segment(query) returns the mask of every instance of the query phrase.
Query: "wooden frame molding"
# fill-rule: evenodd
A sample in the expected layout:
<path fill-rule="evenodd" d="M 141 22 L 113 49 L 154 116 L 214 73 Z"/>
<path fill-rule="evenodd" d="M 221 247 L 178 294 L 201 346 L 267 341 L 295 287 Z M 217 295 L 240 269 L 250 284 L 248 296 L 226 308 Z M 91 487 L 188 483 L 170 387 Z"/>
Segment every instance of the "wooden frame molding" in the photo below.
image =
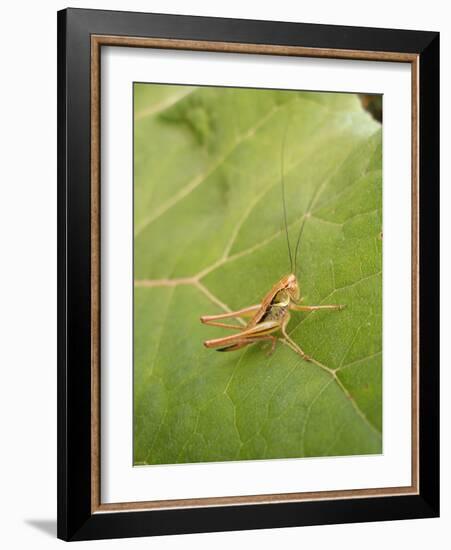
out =
<path fill-rule="evenodd" d="M 91 39 L 91 261 L 91 468 L 91 510 L 92 514 L 138 510 L 161 510 L 175 508 L 191 508 L 307 501 L 407 495 L 418 495 L 420 485 L 419 468 L 419 268 L 419 119 L 419 93 L 420 71 L 419 54 L 412 53 L 316 48 L 224 42 L 103 35 L 92 34 Z M 389 487 L 385 488 L 240 496 L 209 498 L 102 504 L 100 497 L 100 200 L 100 90 L 101 70 L 100 55 L 102 46 L 152 48 L 290 56 L 410 63 L 412 75 L 412 249 L 412 470 L 412 481 L 410 487 Z"/>

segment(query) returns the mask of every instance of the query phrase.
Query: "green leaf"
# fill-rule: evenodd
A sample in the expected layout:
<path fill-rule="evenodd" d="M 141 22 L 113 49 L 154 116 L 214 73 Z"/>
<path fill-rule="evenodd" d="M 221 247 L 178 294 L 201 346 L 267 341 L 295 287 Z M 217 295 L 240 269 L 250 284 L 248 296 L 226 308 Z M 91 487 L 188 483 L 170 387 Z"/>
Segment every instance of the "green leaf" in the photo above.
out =
<path fill-rule="evenodd" d="M 134 464 L 152 464 L 382 453 L 382 350 L 381 127 L 362 108 L 357 96 L 349 94 L 170 86 L 135 84 L 134 171 L 135 228 L 134 361 Z M 200 324 L 199 317 L 256 304 L 290 268 L 283 223 L 280 180 L 282 147 L 290 238 L 293 247 L 304 215 L 309 208 L 300 244 L 297 272 L 305 304 L 346 304 L 345 310 L 293 313 L 287 329 L 294 340 L 315 362 L 307 362 L 280 341 L 270 357 L 264 345 L 256 344 L 232 353 L 218 353 L 201 345 L 204 340 L 230 334 L 227 330 Z"/>

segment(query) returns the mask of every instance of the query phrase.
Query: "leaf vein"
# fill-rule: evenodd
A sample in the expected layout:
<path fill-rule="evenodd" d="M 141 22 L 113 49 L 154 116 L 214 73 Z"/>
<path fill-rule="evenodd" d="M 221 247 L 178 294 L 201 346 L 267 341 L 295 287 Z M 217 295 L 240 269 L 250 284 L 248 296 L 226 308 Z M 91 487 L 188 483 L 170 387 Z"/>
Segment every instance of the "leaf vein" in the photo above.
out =
<path fill-rule="evenodd" d="M 135 233 L 136 238 L 146 227 L 155 221 L 167 211 L 174 206 L 193 191 L 207 179 L 220 165 L 224 163 L 237 147 L 246 140 L 252 137 L 258 129 L 262 126 L 277 112 L 286 104 L 277 105 L 270 109 L 254 126 L 250 128 L 235 140 L 233 144 L 224 154 L 220 156 L 203 172 L 194 177 L 186 186 L 182 188 L 158 208 L 137 227 Z"/>
<path fill-rule="evenodd" d="M 158 114 L 162 112 L 171 107 L 183 99 L 197 90 L 194 86 L 192 89 L 187 90 L 183 90 L 183 93 L 176 93 L 146 109 L 139 111 L 135 116 L 135 121 L 138 121 L 144 118 Z"/>

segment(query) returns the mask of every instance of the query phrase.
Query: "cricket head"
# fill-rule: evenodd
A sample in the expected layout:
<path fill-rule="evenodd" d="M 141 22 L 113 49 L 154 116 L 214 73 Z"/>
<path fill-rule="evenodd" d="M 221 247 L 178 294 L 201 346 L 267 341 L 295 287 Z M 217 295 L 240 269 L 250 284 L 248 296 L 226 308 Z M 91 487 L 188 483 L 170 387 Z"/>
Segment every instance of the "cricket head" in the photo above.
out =
<path fill-rule="evenodd" d="M 286 288 L 291 298 L 296 302 L 299 300 L 300 296 L 300 290 L 296 275 L 292 274 L 289 274 L 286 279 Z"/>

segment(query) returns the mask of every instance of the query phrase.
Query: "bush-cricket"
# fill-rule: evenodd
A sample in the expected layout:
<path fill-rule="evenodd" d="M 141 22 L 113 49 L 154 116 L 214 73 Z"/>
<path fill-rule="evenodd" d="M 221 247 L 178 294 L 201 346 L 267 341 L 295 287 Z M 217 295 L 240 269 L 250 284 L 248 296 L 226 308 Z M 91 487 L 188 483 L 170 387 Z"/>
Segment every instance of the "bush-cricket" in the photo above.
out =
<path fill-rule="evenodd" d="M 205 347 L 215 349 L 219 351 L 234 351 L 254 343 L 267 341 L 271 343 L 270 354 L 274 351 L 277 340 L 281 340 L 297 353 L 305 360 L 311 359 L 287 333 L 287 326 L 290 320 L 290 311 L 308 312 L 325 309 L 336 310 L 344 309 L 345 305 L 301 305 L 302 299 L 296 273 L 298 251 L 305 223 L 312 206 L 314 195 L 310 201 L 306 212 L 303 217 L 294 250 L 294 263 L 288 230 L 284 176 L 284 154 L 288 125 L 287 123 L 282 141 L 281 160 L 281 187 L 284 227 L 290 264 L 290 273 L 279 280 L 264 297 L 260 303 L 238 310 L 216 315 L 202 316 L 201 322 L 208 325 L 238 331 L 229 336 L 204 341 Z M 251 317 L 249 321 L 243 326 L 219 322 L 224 319 L 233 318 L 241 320 Z"/>

